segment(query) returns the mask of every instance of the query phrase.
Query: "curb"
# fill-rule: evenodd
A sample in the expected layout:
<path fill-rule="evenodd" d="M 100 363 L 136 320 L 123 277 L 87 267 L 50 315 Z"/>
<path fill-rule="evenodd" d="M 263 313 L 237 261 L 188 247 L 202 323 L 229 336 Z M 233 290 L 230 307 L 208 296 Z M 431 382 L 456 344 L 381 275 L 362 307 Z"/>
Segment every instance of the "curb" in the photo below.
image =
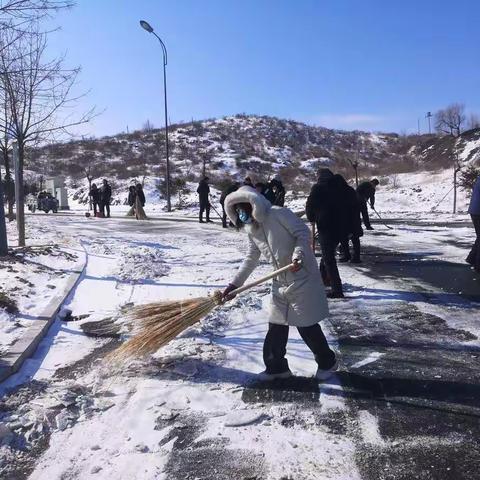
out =
<path fill-rule="evenodd" d="M 62 292 L 55 295 L 50 301 L 43 311 L 38 315 L 35 324 L 29 327 L 26 331 L 9 349 L 7 353 L 0 358 L 0 383 L 4 381 L 9 377 L 20 370 L 23 364 L 35 351 L 41 341 L 54 321 L 63 304 L 68 297 L 78 284 L 85 270 L 87 263 L 87 257 L 86 252 L 81 270 L 76 270 L 70 275 Z"/>

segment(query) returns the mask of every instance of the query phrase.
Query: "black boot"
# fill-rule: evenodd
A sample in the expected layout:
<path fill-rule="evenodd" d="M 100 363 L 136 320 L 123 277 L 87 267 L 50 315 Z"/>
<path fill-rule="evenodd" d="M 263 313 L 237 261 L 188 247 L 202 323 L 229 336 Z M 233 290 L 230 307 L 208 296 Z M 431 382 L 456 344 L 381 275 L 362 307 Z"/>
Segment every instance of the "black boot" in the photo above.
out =
<path fill-rule="evenodd" d="M 339 291 L 340 292 L 331 291 L 329 292 L 327 292 L 326 297 L 330 299 L 334 299 L 345 298 L 343 292 Z"/>

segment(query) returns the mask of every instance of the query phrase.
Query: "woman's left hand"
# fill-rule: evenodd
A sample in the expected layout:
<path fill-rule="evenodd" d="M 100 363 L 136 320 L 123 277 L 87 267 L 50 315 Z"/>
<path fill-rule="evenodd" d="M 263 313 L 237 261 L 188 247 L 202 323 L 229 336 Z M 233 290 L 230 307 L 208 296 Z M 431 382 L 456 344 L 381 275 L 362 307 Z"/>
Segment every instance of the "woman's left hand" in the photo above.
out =
<path fill-rule="evenodd" d="M 293 262 L 293 264 L 290 270 L 295 273 L 296 272 L 297 272 L 302 268 L 302 264 L 301 260 L 297 259 L 294 259 Z"/>

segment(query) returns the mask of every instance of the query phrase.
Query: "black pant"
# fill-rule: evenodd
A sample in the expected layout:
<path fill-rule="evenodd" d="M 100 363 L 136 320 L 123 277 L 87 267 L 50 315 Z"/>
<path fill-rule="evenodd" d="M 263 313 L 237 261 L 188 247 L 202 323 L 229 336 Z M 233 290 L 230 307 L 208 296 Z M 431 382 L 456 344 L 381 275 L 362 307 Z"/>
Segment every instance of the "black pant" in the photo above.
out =
<path fill-rule="evenodd" d="M 350 254 L 349 241 L 351 240 L 353 248 L 353 260 L 360 260 L 360 239 L 357 235 L 353 235 L 349 238 L 346 238 L 341 241 L 341 252 L 344 257 L 349 260 L 352 258 Z"/>
<path fill-rule="evenodd" d="M 336 261 L 336 250 L 339 242 L 329 235 L 326 235 L 319 232 L 318 239 L 321 248 L 322 256 L 320 264 L 320 271 L 322 275 L 322 278 L 327 278 L 334 293 L 343 293 L 342 284 Z"/>
<path fill-rule="evenodd" d="M 210 204 L 208 200 L 209 199 L 200 199 L 200 205 L 199 220 L 202 221 L 203 221 L 203 214 L 205 211 L 206 215 L 206 220 L 208 221 L 211 219 L 209 218 L 210 212 Z"/>
<path fill-rule="evenodd" d="M 263 357 L 267 373 L 273 374 L 285 372 L 289 368 L 287 359 L 285 357 L 289 331 L 289 326 L 269 323 L 269 328 L 264 342 L 263 353 Z M 331 368 L 335 361 L 335 354 L 329 347 L 327 341 L 319 324 L 317 324 L 307 327 L 297 327 L 302 338 L 314 355 L 319 368 L 326 369 Z"/>
<path fill-rule="evenodd" d="M 95 217 L 97 214 L 98 209 L 99 211 L 99 203 L 94 201 L 92 203 L 94 215 Z"/>
<path fill-rule="evenodd" d="M 367 229 L 371 228 L 371 224 L 370 222 L 368 210 L 367 203 L 365 200 L 361 199 L 359 202 L 360 209 L 363 221 L 364 224 Z"/>
<path fill-rule="evenodd" d="M 109 201 L 103 201 L 100 203 L 100 207 L 102 215 L 105 216 L 110 217 L 110 206 Z"/>
<path fill-rule="evenodd" d="M 467 258 L 467 262 L 473 266 L 477 271 L 480 271 L 480 215 L 471 215 L 472 221 L 475 229 L 476 235 L 476 240 L 473 245 L 471 250 Z"/>

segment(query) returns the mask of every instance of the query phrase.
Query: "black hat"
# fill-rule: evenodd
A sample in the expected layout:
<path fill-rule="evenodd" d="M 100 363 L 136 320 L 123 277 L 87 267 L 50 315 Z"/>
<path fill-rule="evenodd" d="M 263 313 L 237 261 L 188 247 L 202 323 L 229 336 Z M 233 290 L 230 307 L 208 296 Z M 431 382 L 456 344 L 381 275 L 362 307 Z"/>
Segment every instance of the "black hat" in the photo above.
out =
<path fill-rule="evenodd" d="M 326 168 L 320 168 L 318 172 L 318 178 L 317 182 L 320 183 L 325 183 L 329 181 L 330 179 L 334 177 L 334 175 L 330 169 Z"/>

